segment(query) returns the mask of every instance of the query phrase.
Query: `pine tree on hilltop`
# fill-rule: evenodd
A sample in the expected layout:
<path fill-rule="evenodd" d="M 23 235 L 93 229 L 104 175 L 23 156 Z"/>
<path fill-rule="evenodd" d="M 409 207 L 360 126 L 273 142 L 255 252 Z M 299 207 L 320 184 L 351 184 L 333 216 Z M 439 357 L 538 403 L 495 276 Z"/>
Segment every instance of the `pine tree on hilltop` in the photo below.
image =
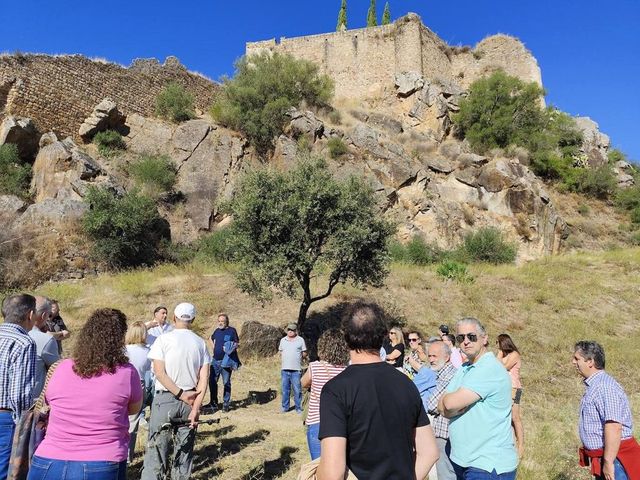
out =
<path fill-rule="evenodd" d="M 343 29 L 347 30 L 347 9 L 346 0 L 342 0 L 341 7 L 339 13 L 337 24 L 336 31 L 340 31 Z"/>
<path fill-rule="evenodd" d="M 367 16 L 367 27 L 377 26 L 376 0 L 371 0 L 370 5 Z"/>
<path fill-rule="evenodd" d="M 382 20 L 382 25 L 387 25 L 391 23 L 391 16 L 389 2 L 386 2 L 384 9 Z"/>

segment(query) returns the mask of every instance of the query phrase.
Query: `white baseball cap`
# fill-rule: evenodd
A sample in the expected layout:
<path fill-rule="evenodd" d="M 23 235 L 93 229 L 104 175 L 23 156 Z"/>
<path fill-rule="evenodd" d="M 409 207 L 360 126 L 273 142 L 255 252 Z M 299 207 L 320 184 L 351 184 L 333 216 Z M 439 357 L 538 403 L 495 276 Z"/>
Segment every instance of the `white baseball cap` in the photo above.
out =
<path fill-rule="evenodd" d="M 196 310 L 193 304 L 187 303 L 180 303 L 175 307 L 174 314 L 177 319 L 182 321 L 189 322 L 193 321 L 196 316 Z"/>

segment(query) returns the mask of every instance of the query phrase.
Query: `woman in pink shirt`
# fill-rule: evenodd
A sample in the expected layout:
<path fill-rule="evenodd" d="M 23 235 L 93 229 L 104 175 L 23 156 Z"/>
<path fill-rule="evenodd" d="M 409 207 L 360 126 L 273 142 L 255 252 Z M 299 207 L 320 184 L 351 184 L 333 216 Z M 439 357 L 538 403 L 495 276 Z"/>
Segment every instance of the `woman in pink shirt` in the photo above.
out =
<path fill-rule="evenodd" d="M 126 316 L 119 310 L 105 308 L 97 310 L 90 316 L 78 336 L 75 352 L 71 359 L 63 360 L 55 370 L 46 389 L 45 399 L 51 408 L 46 436 L 35 452 L 28 476 L 28 480 L 73 480 L 80 479 L 103 480 L 125 480 L 129 438 L 128 427 L 128 415 L 139 412 L 142 400 L 142 391 L 140 379 L 136 370 L 129 362 L 125 353 L 124 342 L 127 325 Z"/>
<path fill-rule="evenodd" d="M 500 334 L 497 338 L 498 352 L 497 357 L 503 364 L 507 370 L 511 378 L 512 384 L 512 423 L 516 438 L 518 454 L 522 457 L 524 450 L 524 433 L 523 426 L 520 414 L 520 402 L 522 394 L 522 386 L 520 378 L 521 358 L 519 351 L 511 338 L 508 334 Z"/>

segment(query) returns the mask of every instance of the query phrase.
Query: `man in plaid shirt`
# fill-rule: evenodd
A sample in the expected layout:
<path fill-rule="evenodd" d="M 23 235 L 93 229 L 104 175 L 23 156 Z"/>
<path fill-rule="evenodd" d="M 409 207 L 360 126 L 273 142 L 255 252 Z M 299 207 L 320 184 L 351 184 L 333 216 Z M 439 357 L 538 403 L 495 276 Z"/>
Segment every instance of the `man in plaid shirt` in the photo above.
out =
<path fill-rule="evenodd" d="M 572 362 L 584 380 L 586 389 L 580 405 L 579 433 L 583 446 L 581 450 L 581 465 L 586 466 L 590 465 L 592 474 L 596 480 L 624 480 L 640 478 L 640 448 L 634 438 L 632 431 L 632 416 L 627 396 L 619 383 L 604 371 L 605 363 L 605 355 L 603 349 L 596 341 L 580 341 L 575 344 L 575 350 Z"/>
<path fill-rule="evenodd" d="M 27 410 L 33 403 L 33 391 L 35 379 L 36 345 L 34 341 L 28 334 L 34 325 L 35 298 L 31 295 L 21 294 L 7 297 L 2 304 L 2 314 L 5 322 L 0 325 L 0 478 L 6 478 L 11 451 L 13 435 L 16 423 L 19 419 L 23 411 Z"/>
<path fill-rule="evenodd" d="M 427 407 L 427 412 L 433 417 L 432 426 L 440 453 L 440 456 L 436 464 L 438 480 L 456 480 L 456 475 L 450 460 L 449 455 L 451 449 L 449 438 L 449 420 L 440 414 L 438 410 L 438 402 L 446 390 L 449 383 L 456 372 L 456 368 L 450 363 L 451 350 L 449 346 L 440 340 L 438 340 L 430 343 L 428 350 L 428 359 L 431 369 L 435 371 L 437 375 L 437 380 L 436 388 L 429 401 Z"/>

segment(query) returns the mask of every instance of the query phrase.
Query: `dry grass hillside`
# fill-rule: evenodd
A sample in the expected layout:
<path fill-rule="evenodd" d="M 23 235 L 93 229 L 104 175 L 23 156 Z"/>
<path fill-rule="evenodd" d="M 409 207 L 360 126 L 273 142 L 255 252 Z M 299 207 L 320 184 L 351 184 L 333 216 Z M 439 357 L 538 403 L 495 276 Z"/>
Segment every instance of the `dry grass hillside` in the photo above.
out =
<path fill-rule="evenodd" d="M 445 283 L 436 276 L 434 267 L 394 266 L 385 288 L 363 292 L 350 288 L 339 288 L 330 300 L 314 305 L 318 314 L 333 304 L 361 295 L 372 297 L 429 335 L 442 323 L 452 324 L 463 315 L 475 315 L 484 322 L 493 338 L 500 332 L 510 332 L 525 358 L 522 374 L 524 384 L 523 411 L 527 446 L 517 477 L 522 480 L 556 480 L 585 479 L 589 476 L 576 466 L 578 404 L 583 387 L 570 362 L 574 340 L 587 338 L 599 340 L 606 349 L 608 370 L 620 380 L 629 395 L 636 421 L 640 420 L 640 350 L 636 347 L 640 332 L 640 248 L 596 253 L 580 253 L 544 259 L 521 266 L 470 266 L 475 281 L 469 284 Z M 193 479 L 294 479 L 300 466 L 308 458 L 304 430 L 299 417 L 294 414 L 278 415 L 280 398 L 272 399 L 268 392 L 279 390 L 278 358 L 249 359 L 233 378 L 233 411 L 223 415 L 218 425 L 202 428 L 198 435 Z M 278 300 L 264 308 L 234 288 L 232 274 L 228 268 L 193 265 L 187 267 L 166 266 L 79 281 L 43 285 L 38 292 L 60 299 L 63 315 L 73 329 L 78 329 L 91 310 L 97 307 L 108 306 L 123 309 L 131 319 L 146 319 L 158 303 L 173 305 L 182 300 L 193 302 L 199 310 L 198 327 L 202 334 L 211 331 L 217 311 L 229 312 L 232 326 L 240 327 L 245 320 L 256 320 L 280 326 L 297 316 L 297 303 L 289 300 Z M 129 478 L 138 478 L 142 458 L 140 454 L 134 464 Z"/>

